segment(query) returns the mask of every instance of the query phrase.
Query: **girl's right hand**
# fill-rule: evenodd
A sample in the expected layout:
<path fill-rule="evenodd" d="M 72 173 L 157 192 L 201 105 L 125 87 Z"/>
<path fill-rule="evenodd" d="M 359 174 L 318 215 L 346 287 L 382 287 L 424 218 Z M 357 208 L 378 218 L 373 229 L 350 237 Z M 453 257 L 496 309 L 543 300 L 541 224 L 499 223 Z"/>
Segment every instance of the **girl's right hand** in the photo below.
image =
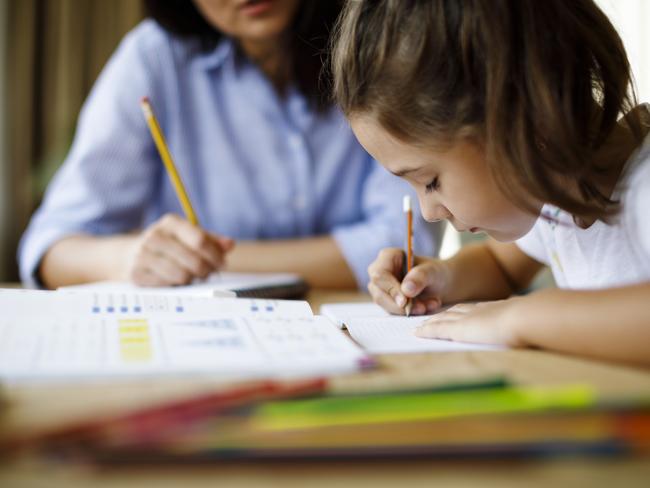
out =
<path fill-rule="evenodd" d="M 224 265 L 226 255 L 234 246 L 234 240 L 212 234 L 194 225 L 176 214 L 166 214 L 151 225 L 135 238 L 131 250 L 131 255 L 125 273 L 131 282 L 143 286 L 164 286 L 188 284 L 196 278 L 204 278 Z"/>
<path fill-rule="evenodd" d="M 446 279 L 446 269 L 440 260 L 415 256 L 415 265 L 402 281 L 398 280 L 403 271 L 404 251 L 398 248 L 388 248 L 382 250 L 375 261 L 369 266 L 368 271 L 370 279 L 368 289 L 374 301 L 391 314 L 404 315 L 407 297 L 412 299 L 411 315 L 432 314 L 441 307 L 443 300 L 442 296 L 444 291 Z"/>

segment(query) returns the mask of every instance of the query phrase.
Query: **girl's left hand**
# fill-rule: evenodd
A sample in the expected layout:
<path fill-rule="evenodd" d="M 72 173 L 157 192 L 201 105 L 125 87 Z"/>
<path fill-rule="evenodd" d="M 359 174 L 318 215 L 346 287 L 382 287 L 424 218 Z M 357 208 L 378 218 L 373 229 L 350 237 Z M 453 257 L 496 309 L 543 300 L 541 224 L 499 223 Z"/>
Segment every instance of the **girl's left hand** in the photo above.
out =
<path fill-rule="evenodd" d="M 466 342 L 505 345 L 511 347 L 525 347 L 524 343 L 520 338 L 516 330 L 518 324 L 515 305 L 519 304 L 522 298 L 516 297 L 505 300 L 472 304 L 459 304 L 433 316 L 416 329 L 415 333 L 418 337 Z"/>

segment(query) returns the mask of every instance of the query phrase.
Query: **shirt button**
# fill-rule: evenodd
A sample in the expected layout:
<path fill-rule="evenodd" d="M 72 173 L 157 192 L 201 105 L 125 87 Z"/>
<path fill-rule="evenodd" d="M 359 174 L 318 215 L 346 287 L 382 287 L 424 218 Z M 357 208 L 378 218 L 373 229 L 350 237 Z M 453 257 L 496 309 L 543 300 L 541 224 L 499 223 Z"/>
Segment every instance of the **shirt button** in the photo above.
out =
<path fill-rule="evenodd" d="M 302 142 L 300 137 L 296 135 L 293 135 L 289 136 L 289 142 L 290 146 L 294 149 L 298 149 L 301 146 Z"/>

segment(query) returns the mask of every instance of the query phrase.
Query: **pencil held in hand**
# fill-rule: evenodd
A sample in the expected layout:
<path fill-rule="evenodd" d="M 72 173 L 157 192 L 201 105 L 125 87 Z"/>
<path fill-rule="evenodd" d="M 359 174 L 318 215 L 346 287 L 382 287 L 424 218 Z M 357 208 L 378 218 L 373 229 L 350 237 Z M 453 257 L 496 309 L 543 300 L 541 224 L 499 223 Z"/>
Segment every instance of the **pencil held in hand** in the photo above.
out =
<path fill-rule="evenodd" d="M 405 262 L 404 277 L 411 271 L 413 265 L 412 234 L 413 234 L 413 219 L 411 201 L 411 197 L 407 195 L 403 197 L 403 211 L 406 216 L 406 239 Z M 410 316 L 412 307 L 412 300 L 408 297 L 404 308 L 406 316 Z"/>
<path fill-rule="evenodd" d="M 193 225 L 199 225 L 197 218 L 187 193 L 172 158 L 161 129 L 149 100 L 146 96 L 141 99 L 141 107 L 158 151 L 180 202 L 186 217 Z"/>
<path fill-rule="evenodd" d="M 210 234 L 199 226 L 197 217 L 171 155 L 160 126 L 155 116 L 151 103 L 147 97 L 141 99 L 141 107 L 155 144 L 185 215 L 186 220 L 174 214 L 165 215 L 156 222 L 149 226 L 138 241 L 136 256 L 131 273 L 136 283 L 150 286 L 188 284 L 197 278 L 202 279 L 223 266 L 225 254 L 233 248 L 233 240 Z"/>

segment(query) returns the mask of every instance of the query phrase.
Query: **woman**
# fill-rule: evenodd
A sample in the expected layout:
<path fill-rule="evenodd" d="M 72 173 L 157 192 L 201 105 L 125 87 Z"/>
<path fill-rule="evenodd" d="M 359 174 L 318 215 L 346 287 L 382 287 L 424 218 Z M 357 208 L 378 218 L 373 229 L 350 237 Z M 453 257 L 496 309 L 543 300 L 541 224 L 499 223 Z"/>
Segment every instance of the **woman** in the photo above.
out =
<path fill-rule="evenodd" d="M 146 1 L 150 17 L 126 37 L 103 71 L 82 110 L 72 150 L 51 184 L 22 241 L 19 252 L 22 279 L 26 284 L 53 287 L 100 280 L 130 280 L 143 285 L 183 284 L 222 268 L 234 271 L 286 271 L 300 274 L 314 287 L 347 287 L 367 284 L 367 267 L 382 247 L 400 245 L 404 236 L 400 203 L 407 187 L 374 163 L 355 140 L 340 112 L 328 104 L 328 93 L 320 88 L 321 53 L 340 7 L 334 2 L 286 0 L 242 1 L 236 0 Z M 202 226 L 198 229 L 180 217 L 180 206 L 159 159 L 138 105 L 142 96 L 150 97 Z M 431 252 L 433 245 L 431 232 L 419 232 L 421 250 Z"/>

